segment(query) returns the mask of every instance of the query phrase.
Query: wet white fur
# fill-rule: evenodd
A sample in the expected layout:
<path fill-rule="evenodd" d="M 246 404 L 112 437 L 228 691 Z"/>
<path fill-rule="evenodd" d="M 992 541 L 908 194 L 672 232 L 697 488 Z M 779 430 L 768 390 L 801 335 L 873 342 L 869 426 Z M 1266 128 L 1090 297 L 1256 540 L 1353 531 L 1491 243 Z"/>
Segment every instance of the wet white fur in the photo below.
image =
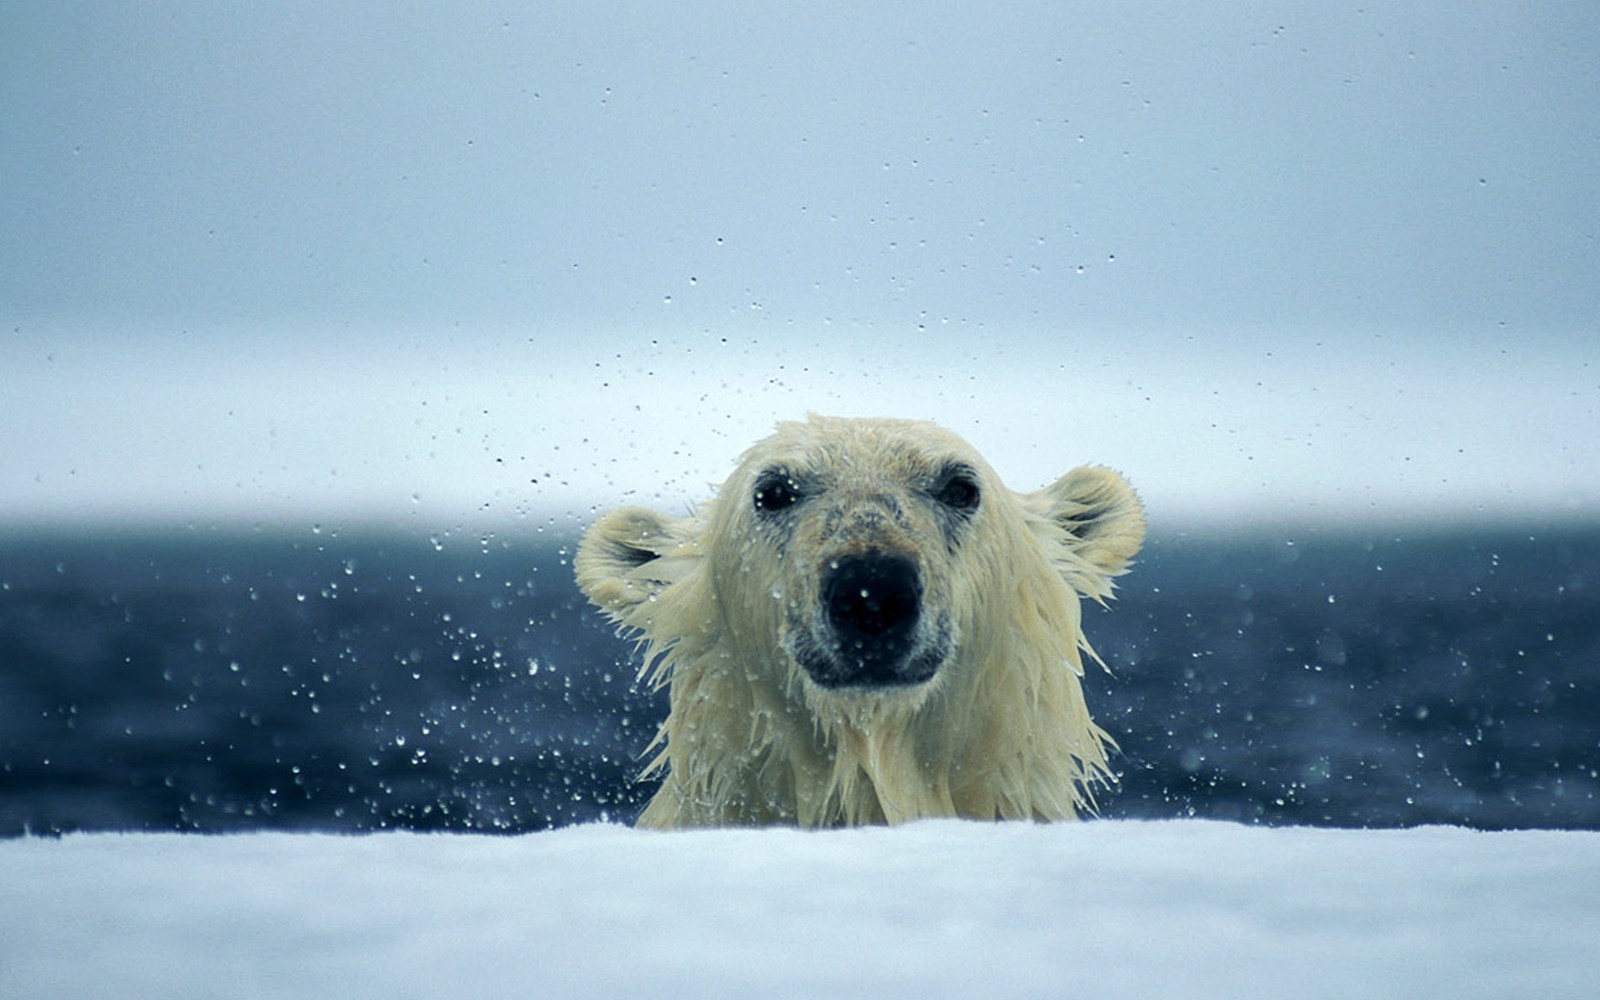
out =
<path fill-rule="evenodd" d="M 749 449 L 716 498 L 682 519 L 634 506 L 607 513 L 586 534 L 575 561 L 584 593 L 645 645 L 644 677 L 670 689 L 670 713 L 651 746 L 657 753 L 646 771 L 663 782 L 638 821 L 644 827 L 786 823 L 813 826 L 895 823 L 926 817 L 1069 819 L 1092 804 L 1091 786 L 1107 779 L 1106 736 L 1090 718 L 1080 685 L 1085 655 L 1098 660 L 1081 631 L 1080 595 L 1103 602 L 1144 539 L 1143 509 L 1125 479 L 1108 469 L 1081 466 L 1037 493 L 1013 494 L 965 441 L 931 423 L 814 417 L 780 425 L 776 433 Z M 829 528 L 856 505 L 891 501 L 907 514 L 878 540 L 914 552 L 926 580 L 925 604 L 954 619 L 955 649 L 931 682 L 910 689 L 829 691 L 814 684 L 783 650 L 784 633 L 816 598 L 821 567 L 847 540 Z M 956 545 L 947 545 L 919 481 L 950 461 L 964 463 L 978 474 L 982 499 Z M 778 528 L 757 516 L 750 498 L 758 475 L 774 466 L 816 472 L 829 487 Z"/>

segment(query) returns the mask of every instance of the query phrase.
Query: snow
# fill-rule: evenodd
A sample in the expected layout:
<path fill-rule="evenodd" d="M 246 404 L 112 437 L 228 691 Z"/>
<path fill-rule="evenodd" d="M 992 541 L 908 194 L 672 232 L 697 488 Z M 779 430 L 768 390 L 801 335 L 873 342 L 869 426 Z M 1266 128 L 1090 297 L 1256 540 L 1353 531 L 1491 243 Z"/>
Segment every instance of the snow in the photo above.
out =
<path fill-rule="evenodd" d="M 363 836 L 263 833 L 226 836 L 99 834 L 0 842 L 0 997 L 253 997 L 852 996 L 1337 997 L 1594 997 L 1600 987 L 1600 832 L 1480 832 L 1440 827 L 1382 831 L 1249 827 L 1205 821 L 1103 821 L 1049 826 L 938 821 L 899 827 L 820 832 L 758 829 L 651 834 L 613 825 L 587 825 L 516 837 L 391 833 Z"/>

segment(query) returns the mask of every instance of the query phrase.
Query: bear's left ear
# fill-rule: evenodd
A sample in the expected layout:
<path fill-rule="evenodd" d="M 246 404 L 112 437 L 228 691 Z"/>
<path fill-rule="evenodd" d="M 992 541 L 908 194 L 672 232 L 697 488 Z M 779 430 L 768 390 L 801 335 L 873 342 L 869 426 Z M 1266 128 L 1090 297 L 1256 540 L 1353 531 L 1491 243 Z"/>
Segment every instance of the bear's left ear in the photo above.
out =
<path fill-rule="evenodd" d="M 1145 539 L 1145 520 L 1142 505 L 1130 484 L 1119 473 L 1103 467 L 1083 466 L 1068 472 L 1049 487 L 1023 497 L 1024 505 L 1062 533 L 1068 557 L 1054 562 L 1072 587 L 1087 596 L 1102 600 L 1111 594 L 1110 578 L 1124 573 Z"/>
<path fill-rule="evenodd" d="M 673 583 L 683 578 L 702 560 L 695 518 L 673 518 L 643 507 L 624 507 L 607 513 L 591 526 L 580 543 L 574 564 L 578 584 L 588 599 L 618 621 L 639 604 L 655 597 Z"/>

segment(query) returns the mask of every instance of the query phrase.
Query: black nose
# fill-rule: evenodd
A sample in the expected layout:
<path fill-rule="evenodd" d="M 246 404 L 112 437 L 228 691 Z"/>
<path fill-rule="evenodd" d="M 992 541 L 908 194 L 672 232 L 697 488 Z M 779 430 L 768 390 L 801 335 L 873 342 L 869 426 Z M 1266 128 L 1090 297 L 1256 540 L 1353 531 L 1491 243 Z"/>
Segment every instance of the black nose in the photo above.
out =
<path fill-rule="evenodd" d="M 860 681 L 868 681 L 895 672 L 908 655 L 921 608 L 922 582 L 916 563 L 906 555 L 884 552 L 868 552 L 840 557 L 831 564 L 821 594 L 828 621 L 838 642 L 838 651 Z"/>

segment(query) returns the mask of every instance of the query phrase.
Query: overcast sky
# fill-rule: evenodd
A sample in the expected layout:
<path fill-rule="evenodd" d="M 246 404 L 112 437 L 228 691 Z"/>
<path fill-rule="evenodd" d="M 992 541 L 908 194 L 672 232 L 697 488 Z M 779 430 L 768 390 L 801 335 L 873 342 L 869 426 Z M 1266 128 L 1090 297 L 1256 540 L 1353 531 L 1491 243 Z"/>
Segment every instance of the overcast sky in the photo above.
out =
<path fill-rule="evenodd" d="M 679 508 L 704 494 L 774 419 L 814 411 L 934 417 L 979 445 L 1014 488 L 1033 489 L 1082 460 L 1118 465 L 1140 486 L 1157 522 L 1597 514 L 1600 506 L 1600 7 L 1593 3 L 916 4 L 142 4 L 18 2 L 0 11 L 0 519 L 396 520 L 426 528 L 585 517 L 591 504 L 637 499 Z"/>

